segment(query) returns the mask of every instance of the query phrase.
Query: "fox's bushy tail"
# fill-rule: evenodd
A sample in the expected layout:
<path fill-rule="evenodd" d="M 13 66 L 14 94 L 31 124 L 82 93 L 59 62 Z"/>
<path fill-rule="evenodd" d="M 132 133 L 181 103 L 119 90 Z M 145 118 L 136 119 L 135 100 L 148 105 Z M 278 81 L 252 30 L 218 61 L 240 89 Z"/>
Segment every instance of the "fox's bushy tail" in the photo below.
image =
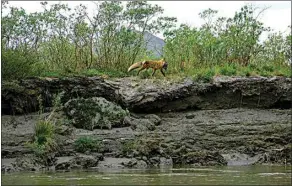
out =
<path fill-rule="evenodd" d="M 143 62 L 137 62 L 135 63 L 128 68 L 128 72 L 129 72 L 137 68 L 141 67 Z"/>

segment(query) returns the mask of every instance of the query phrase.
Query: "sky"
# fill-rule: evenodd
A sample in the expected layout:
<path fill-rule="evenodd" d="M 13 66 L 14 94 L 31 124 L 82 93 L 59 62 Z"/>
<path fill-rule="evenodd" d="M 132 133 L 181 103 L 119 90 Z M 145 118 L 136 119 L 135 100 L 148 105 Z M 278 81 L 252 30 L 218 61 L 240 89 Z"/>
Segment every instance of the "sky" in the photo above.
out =
<path fill-rule="evenodd" d="M 291 25 L 291 1 L 147 1 L 152 4 L 157 4 L 164 9 L 164 15 L 167 16 L 176 17 L 178 20 L 178 24 L 185 23 L 189 25 L 198 27 L 203 24 L 203 20 L 200 19 L 198 14 L 204 10 L 209 8 L 213 9 L 218 10 L 219 16 L 232 17 L 243 5 L 248 3 L 253 4 L 261 8 L 265 7 L 269 7 L 259 19 L 265 24 L 263 25 L 271 27 L 274 31 L 278 32 L 279 31 L 289 33 L 288 25 Z M 26 11 L 31 12 L 41 11 L 42 9 L 39 1 L 10 1 L 9 4 L 13 6 L 20 7 L 24 8 Z M 94 4 L 90 1 L 62 1 L 62 3 L 67 3 L 73 8 L 81 3 L 89 7 L 89 14 L 94 14 Z M 51 4 L 61 2 L 59 1 L 50 1 L 47 3 Z M 265 39 L 268 35 L 264 34 L 261 39 Z M 157 36 L 163 38 L 162 34 L 158 34 Z"/>

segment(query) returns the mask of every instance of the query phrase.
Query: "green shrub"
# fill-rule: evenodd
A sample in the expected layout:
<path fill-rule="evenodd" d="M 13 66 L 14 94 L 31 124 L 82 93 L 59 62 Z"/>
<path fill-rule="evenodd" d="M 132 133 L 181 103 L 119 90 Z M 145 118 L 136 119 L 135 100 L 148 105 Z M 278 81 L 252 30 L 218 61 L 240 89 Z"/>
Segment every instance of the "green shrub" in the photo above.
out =
<path fill-rule="evenodd" d="M 232 64 L 226 64 L 222 67 L 221 67 L 219 71 L 221 75 L 232 76 L 232 75 L 236 75 L 236 66 Z"/>
<path fill-rule="evenodd" d="M 28 51 L 27 53 L 20 50 L 6 49 L 2 49 L 1 60 L 1 69 L 2 77 L 4 80 L 17 79 L 21 79 L 30 76 L 37 75 L 39 75 L 34 72 L 33 68 L 33 64 L 37 62 L 37 58 L 32 52 L 28 54 Z"/>
<path fill-rule="evenodd" d="M 55 126 L 49 121 L 45 121 L 41 120 L 37 122 L 34 128 L 34 129 L 33 141 L 27 145 L 33 150 L 36 155 L 40 156 L 44 156 L 49 153 L 56 151 L 57 147 L 57 144 L 55 140 Z"/>
<path fill-rule="evenodd" d="M 215 68 L 204 68 L 206 69 L 202 68 L 204 69 L 199 69 L 199 70 L 194 72 L 193 78 L 195 81 L 199 81 L 208 82 L 213 78 L 213 75 L 214 77 L 216 73 Z"/>
<path fill-rule="evenodd" d="M 271 65 L 264 65 L 262 68 L 263 70 L 269 72 L 273 72 L 275 69 L 275 67 Z"/>
<path fill-rule="evenodd" d="M 74 149 L 78 152 L 85 153 L 83 152 L 89 151 L 94 152 L 98 152 L 100 148 L 100 141 L 98 140 L 93 139 L 90 137 L 81 137 L 77 139 L 74 143 Z"/>

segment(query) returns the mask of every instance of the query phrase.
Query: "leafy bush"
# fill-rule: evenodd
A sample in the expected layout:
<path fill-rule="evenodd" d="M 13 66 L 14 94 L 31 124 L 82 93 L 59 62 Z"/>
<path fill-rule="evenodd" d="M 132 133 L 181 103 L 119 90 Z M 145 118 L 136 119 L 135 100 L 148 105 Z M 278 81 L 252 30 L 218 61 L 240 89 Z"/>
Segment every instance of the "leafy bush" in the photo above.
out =
<path fill-rule="evenodd" d="M 38 75 L 39 72 L 35 72 L 33 69 L 33 65 L 37 60 L 36 56 L 32 53 L 27 54 L 19 49 L 14 49 L 16 50 L 10 49 L 2 49 L 1 60 L 1 70 L 2 76 L 5 80 L 8 79 L 20 79 L 24 78 L 28 76 Z"/>
<path fill-rule="evenodd" d="M 74 147 L 77 152 L 79 152 L 83 153 L 87 151 L 96 152 L 100 149 L 100 141 L 93 139 L 90 137 L 81 137 L 77 139 L 74 143 Z"/>

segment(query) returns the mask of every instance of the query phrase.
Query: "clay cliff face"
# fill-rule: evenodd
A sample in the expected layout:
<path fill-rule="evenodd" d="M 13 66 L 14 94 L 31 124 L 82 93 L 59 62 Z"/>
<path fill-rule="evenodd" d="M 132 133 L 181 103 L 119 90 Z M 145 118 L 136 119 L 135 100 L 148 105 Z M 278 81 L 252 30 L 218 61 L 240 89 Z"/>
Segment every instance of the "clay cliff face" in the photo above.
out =
<path fill-rule="evenodd" d="M 147 113 L 177 111 L 189 109 L 199 110 L 212 109 L 247 108 L 291 108 L 291 79 L 279 77 L 275 78 L 265 78 L 261 77 L 253 78 L 237 78 L 219 77 L 214 79 L 212 83 L 200 83 L 187 79 L 180 82 L 174 82 L 161 80 L 126 78 L 109 80 L 105 80 L 99 77 L 77 78 L 72 78 L 54 79 L 50 78 L 42 79 L 30 79 L 2 84 L 2 113 L 6 114 L 17 113 L 21 114 L 36 111 L 38 108 L 37 96 L 41 95 L 45 107 L 50 107 L 52 104 L 53 94 L 63 92 L 64 96 L 61 101 L 64 103 L 70 99 L 80 97 L 84 98 L 97 97 L 103 97 L 120 105 L 134 112 Z"/>

